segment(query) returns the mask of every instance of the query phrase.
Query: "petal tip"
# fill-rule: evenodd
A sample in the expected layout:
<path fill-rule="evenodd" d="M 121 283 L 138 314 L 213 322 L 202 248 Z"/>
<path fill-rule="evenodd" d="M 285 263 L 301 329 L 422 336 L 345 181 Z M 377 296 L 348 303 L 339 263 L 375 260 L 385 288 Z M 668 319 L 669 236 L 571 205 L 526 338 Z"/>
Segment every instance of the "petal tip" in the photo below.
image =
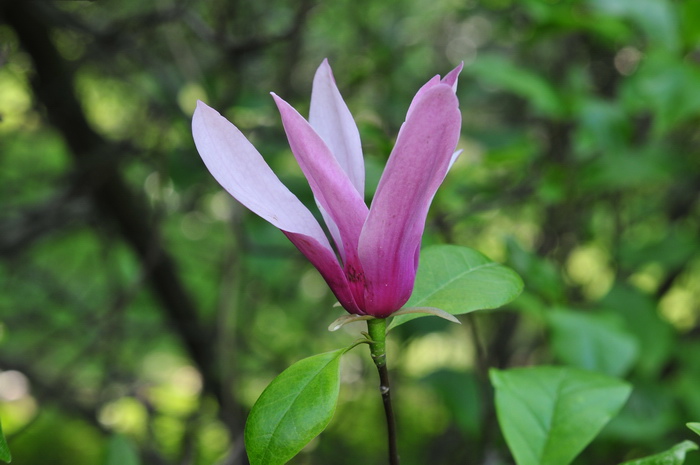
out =
<path fill-rule="evenodd" d="M 321 63 L 317 69 L 314 79 L 314 85 L 318 85 L 318 79 L 323 78 L 329 79 L 331 82 L 335 82 L 335 79 L 328 58 L 324 58 L 324 59 Z"/>
<path fill-rule="evenodd" d="M 193 115 L 193 119 L 202 116 L 222 116 L 218 111 L 207 104 L 200 100 L 198 100 Z"/>
<path fill-rule="evenodd" d="M 458 78 L 464 66 L 464 62 L 463 61 L 447 74 L 441 81 L 443 83 L 451 86 L 454 92 L 456 92 Z"/>
<path fill-rule="evenodd" d="M 287 102 L 274 92 L 269 92 L 272 97 L 279 111 L 282 112 L 282 109 L 286 106 L 291 107 Z"/>
<path fill-rule="evenodd" d="M 195 109 L 195 111 L 202 109 L 211 109 L 211 107 L 200 99 L 197 99 Z"/>

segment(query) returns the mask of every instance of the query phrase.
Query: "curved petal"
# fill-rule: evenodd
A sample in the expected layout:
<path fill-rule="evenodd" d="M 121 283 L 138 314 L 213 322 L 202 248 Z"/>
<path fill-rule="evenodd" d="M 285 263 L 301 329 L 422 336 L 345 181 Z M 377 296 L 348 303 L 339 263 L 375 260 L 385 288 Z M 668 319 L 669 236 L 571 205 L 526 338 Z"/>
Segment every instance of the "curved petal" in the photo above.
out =
<path fill-rule="evenodd" d="M 356 249 L 358 239 L 361 230 L 368 213 L 368 209 L 363 200 L 322 139 L 302 116 L 286 102 L 276 95 L 272 94 L 279 109 L 290 146 L 310 185 L 315 197 L 337 225 L 345 248 Z"/>
<path fill-rule="evenodd" d="M 407 113 L 406 119 L 408 119 L 412 113 L 414 109 L 416 103 L 419 99 L 419 97 L 423 95 L 426 91 L 432 88 L 440 83 L 440 75 L 436 75 L 423 85 L 417 92 L 412 100 L 411 104 L 409 106 Z"/>
<path fill-rule="evenodd" d="M 328 60 L 324 59 L 314 76 L 309 115 L 309 123 L 323 140 L 362 198 L 364 198 L 364 186 L 365 178 L 364 163 L 359 132 L 354 120 L 337 87 Z M 347 261 L 341 235 L 335 221 L 319 203 L 319 208 L 343 261 Z"/>
<path fill-rule="evenodd" d="M 364 300 L 365 313 L 384 318 L 402 306 L 409 298 L 413 288 L 421 240 L 429 206 L 453 159 L 454 150 L 459 138 L 461 119 L 457 100 L 451 84 L 435 84 L 415 99 L 413 109 L 402 127 L 379 184 L 365 225 L 360 238 L 359 253 L 367 284 L 367 289 Z"/>
<path fill-rule="evenodd" d="M 286 102 L 274 94 L 272 94 L 279 109 L 290 146 L 310 185 L 316 199 L 337 226 L 344 253 L 344 270 L 358 306 L 364 308 L 362 300 L 364 293 L 364 275 L 357 253 L 360 234 L 368 213 L 368 208 L 348 177 L 321 138 L 304 118 Z"/>
<path fill-rule="evenodd" d="M 362 313 L 357 307 L 350 291 L 347 280 L 321 227 L 312 214 L 281 182 L 264 160 L 260 154 L 238 129 L 215 110 L 199 101 L 193 117 L 192 128 L 195 144 L 199 153 L 208 169 L 221 186 L 246 207 L 281 230 L 310 261 L 320 272 L 343 306 L 352 313 Z"/>
<path fill-rule="evenodd" d="M 336 85 L 328 60 L 326 58 L 319 67 L 314 77 L 309 114 L 309 123 L 324 141 L 350 180 L 362 197 L 364 197 L 364 190 L 365 174 L 363 157 L 359 132 L 356 124 Z"/>

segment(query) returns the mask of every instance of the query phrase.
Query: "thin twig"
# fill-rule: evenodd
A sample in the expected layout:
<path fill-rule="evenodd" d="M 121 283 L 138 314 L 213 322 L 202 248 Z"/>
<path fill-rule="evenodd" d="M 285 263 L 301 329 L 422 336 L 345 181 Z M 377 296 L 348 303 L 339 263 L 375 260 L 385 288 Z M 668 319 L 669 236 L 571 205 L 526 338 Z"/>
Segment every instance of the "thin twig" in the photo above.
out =
<path fill-rule="evenodd" d="M 382 397 L 387 424 L 388 441 L 389 451 L 389 461 L 390 465 L 399 465 L 399 458 L 397 446 L 397 437 L 395 419 L 392 406 L 388 370 L 385 364 L 381 366 L 377 366 L 380 378 L 380 390 Z"/>
<path fill-rule="evenodd" d="M 370 347 L 372 358 L 378 370 L 380 379 L 380 391 L 382 398 L 385 414 L 387 426 L 389 461 L 389 465 L 400 465 L 399 457 L 397 445 L 397 435 L 395 418 L 391 401 L 391 394 L 389 376 L 386 361 L 386 346 L 385 342 L 386 332 L 386 319 L 373 319 L 367 321 L 369 334 L 371 342 Z"/>

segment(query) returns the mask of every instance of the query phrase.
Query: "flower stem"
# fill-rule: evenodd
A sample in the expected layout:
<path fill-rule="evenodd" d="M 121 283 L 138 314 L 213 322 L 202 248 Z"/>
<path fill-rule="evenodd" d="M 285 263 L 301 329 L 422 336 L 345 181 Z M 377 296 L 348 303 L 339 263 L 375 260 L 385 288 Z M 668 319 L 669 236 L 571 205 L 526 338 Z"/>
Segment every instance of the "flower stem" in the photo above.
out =
<path fill-rule="evenodd" d="M 385 342 L 386 334 L 386 319 L 371 319 L 367 321 L 369 335 L 371 340 L 370 349 L 372 358 L 379 372 L 380 384 L 380 392 L 382 397 L 387 424 L 389 452 L 389 465 L 399 465 L 399 458 L 397 446 L 397 440 L 395 419 L 391 402 L 390 387 L 388 371 L 386 361 L 386 346 Z"/>

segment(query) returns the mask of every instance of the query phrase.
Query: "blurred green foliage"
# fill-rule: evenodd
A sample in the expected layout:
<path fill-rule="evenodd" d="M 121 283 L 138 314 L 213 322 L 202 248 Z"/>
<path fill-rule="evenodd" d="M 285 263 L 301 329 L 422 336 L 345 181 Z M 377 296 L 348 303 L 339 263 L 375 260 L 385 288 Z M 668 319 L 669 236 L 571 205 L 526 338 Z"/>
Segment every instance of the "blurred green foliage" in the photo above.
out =
<path fill-rule="evenodd" d="M 497 425 L 488 369 L 558 363 L 624 377 L 634 389 L 623 411 L 573 464 L 612 464 L 660 452 L 692 436 L 684 423 L 700 421 L 700 7 L 693 0 L 434 0 L 240 1 L 0 1 L 0 342 L 0 417 L 16 464 L 241 464 L 243 421 L 256 398 L 273 377 L 298 359 L 349 344 L 363 327 L 356 325 L 331 334 L 325 328 L 341 313 L 322 280 L 282 234 L 235 203 L 213 181 L 195 151 L 188 125 L 197 98 L 208 101 L 244 131 L 292 191 L 311 206 L 312 196 L 289 150 L 268 91 L 274 91 L 306 114 L 313 70 L 327 56 L 363 135 L 370 198 L 413 93 L 432 76 L 465 62 L 458 92 L 463 113 L 462 154 L 434 200 L 423 244 L 453 243 L 472 247 L 516 269 L 526 282 L 526 292 L 505 310 L 462 316 L 462 327 L 425 317 L 396 328 L 388 337 L 403 464 L 513 464 Z M 330 428 L 289 463 L 302 464 L 384 463 L 383 416 L 369 355 L 357 350 L 343 358 L 339 405 Z M 686 464 L 700 463 L 696 453 L 689 453 Z"/>

